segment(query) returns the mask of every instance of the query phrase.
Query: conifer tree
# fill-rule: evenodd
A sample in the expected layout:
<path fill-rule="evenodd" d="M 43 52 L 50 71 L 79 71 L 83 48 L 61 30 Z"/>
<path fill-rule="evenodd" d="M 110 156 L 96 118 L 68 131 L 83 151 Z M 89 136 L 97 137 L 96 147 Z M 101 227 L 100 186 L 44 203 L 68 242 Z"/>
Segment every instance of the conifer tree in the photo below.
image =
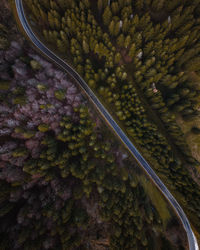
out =
<path fill-rule="evenodd" d="M 184 65 L 185 70 L 188 71 L 197 71 L 197 73 L 200 69 L 200 57 L 197 57 L 193 59 Z"/>
<path fill-rule="evenodd" d="M 120 21 L 119 21 L 115 23 L 114 32 L 114 36 L 117 36 L 119 34 L 120 30 Z"/>
<path fill-rule="evenodd" d="M 42 19 L 44 23 L 47 23 L 48 17 L 47 19 L 47 14 L 44 12 L 46 11 L 44 11 L 40 8 L 39 7 L 40 14 Z"/>
<path fill-rule="evenodd" d="M 118 51 L 115 55 L 115 59 L 114 60 L 115 64 L 118 64 L 120 62 L 121 58 L 121 55 Z"/>
<path fill-rule="evenodd" d="M 143 9 L 144 5 L 144 0 L 136 0 L 135 2 L 135 6 L 137 11 L 141 11 Z"/>
<path fill-rule="evenodd" d="M 98 0 L 98 4 L 97 2 L 99 12 L 101 13 L 108 4 L 108 0 Z"/>
<path fill-rule="evenodd" d="M 121 47 L 125 46 L 124 45 L 124 41 L 125 39 L 123 34 L 120 34 L 117 39 L 117 45 Z"/>
<path fill-rule="evenodd" d="M 136 51 L 136 47 L 135 43 L 133 43 L 130 48 L 129 51 L 128 55 L 132 58 L 135 56 Z"/>
<path fill-rule="evenodd" d="M 52 10 L 56 10 L 59 11 L 59 8 L 56 2 L 57 1 L 50 0 L 50 5 Z"/>
<path fill-rule="evenodd" d="M 51 8 L 50 7 L 50 3 L 49 0 L 43 0 L 42 3 L 43 6 L 47 9 Z"/>
<path fill-rule="evenodd" d="M 89 9 L 90 5 L 90 4 L 89 0 L 83 0 L 83 2 L 86 8 Z"/>
<path fill-rule="evenodd" d="M 58 39 L 57 40 L 57 44 L 58 50 L 62 53 L 66 53 L 67 52 L 67 48 L 66 45 L 62 40 Z"/>
<path fill-rule="evenodd" d="M 112 36 L 114 35 L 115 24 L 116 23 L 112 20 L 109 25 L 109 31 Z"/>
<path fill-rule="evenodd" d="M 51 28 L 52 29 L 54 29 L 55 25 L 54 22 L 54 18 L 51 12 L 48 12 L 48 21 Z"/>
<path fill-rule="evenodd" d="M 114 15 L 118 15 L 117 14 L 119 11 L 119 6 L 118 2 L 112 2 L 111 7 L 112 11 Z"/>
<path fill-rule="evenodd" d="M 126 34 L 127 34 L 127 33 L 129 29 L 130 24 L 128 18 L 125 18 L 125 20 L 123 20 L 122 29 L 123 33 Z"/>
<path fill-rule="evenodd" d="M 163 9 L 165 2 L 165 0 L 153 0 L 151 6 L 152 4 L 152 8 L 157 11 L 161 11 L 159 10 Z"/>
<path fill-rule="evenodd" d="M 83 44 L 82 44 L 84 52 L 87 54 L 89 53 L 89 46 L 87 42 L 85 41 L 87 40 L 83 40 Z"/>
<path fill-rule="evenodd" d="M 124 47 L 127 48 L 128 48 L 128 47 L 130 44 L 131 43 L 131 39 L 130 35 L 127 35 L 124 42 Z"/>
<path fill-rule="evenodd" d="M 103 14 L 102 18 L 103 18 L 104 25 L 108 26 L 110 22 L 112 17 L 112 13 L 109 6 L 106 6 L 106 7 Z"/>

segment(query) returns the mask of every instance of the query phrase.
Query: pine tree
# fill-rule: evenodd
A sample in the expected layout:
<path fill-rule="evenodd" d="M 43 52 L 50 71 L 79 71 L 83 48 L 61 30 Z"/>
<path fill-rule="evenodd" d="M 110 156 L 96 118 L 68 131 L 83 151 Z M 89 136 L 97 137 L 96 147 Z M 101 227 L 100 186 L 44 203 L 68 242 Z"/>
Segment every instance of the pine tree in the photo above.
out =
<path fill-rule="evenodd" d="M 127 35 L 124 42 L 124 47 L 127 48 L 128 48 L 128 47 L 130 44 L 131 43 L 131 39 L 130 35 Z"/>
<path fill-rule="evenodd" d="M 135 56 L 136 51 L 136 47 L 135 43 L 133 43 L 130 48 L 129 51 L 128 55 L 132 58 Z"/>
<path fill-rule="evenodd" d="M 125 18 L 125 19 L 124 21 L 123 19 L 122 30 L 124 34 L 127 34 L 129 29 L 130 23 L 128 19 L 129 18 Z"/>
<path fill-rule="evenodd" d="M 87 42 L 85 41 L 87 40 L 83 40 L 82 44 L 83 50 L 87 55 L 89 52 L 89 46 Z"/>
<path fill-rule="evenodd" d="M 32 4 L 31 8 L 34 15 L 37 21 L 38 17 L 39 19 L 40 13 L 40 12 L 38 8 L 33 4 Z"/>
<path fill-rule="evenodd" d="M 135 17 L 132 19 L 131 26 L 133 26 L 137 27 L 139 23 L 139 18 L 137 14 L 133 16 Z"/>
<path fill-rule="evenodd" d="M 108 0 L 98 0 L 98 4 L 97 2 L 99 12 L 101 13 L 108 4 Z"/>
<path fill-rule="evenodd" d="M 194 58 L 190 61 L 185 64 L 184 67 L 186 71 L 199 71 L 200 69 L 200 57 L 195 57 L 197 58 Z"/>
<path fill-rule="evenodd" d="M 109 6 L 106 6 L 105 11 L 104 9 L 103 17 L 102 15 L 103 19 L 104 25 L 108 26 L 110 22 L 112 17 L 112 13 Z"/>
<path fill-rule="evenodd" d="M 70 46 L 69 45 L 69 41 L 66 34 L 62 29 L 60 32 L 60 36 L 62 40 L 66 47 Z"/>
<path fill-rule="evenodd" d="M 121 47 L 125 46 L 124 45 L 124 43 L 125 39 L 123 34 L 120 34 L 118 38 L 117 39 L 117 45 Z"/>
<path fill-rule="evenodd" d="M 60 11 L 59 10 L 59 8 L 56 2 L 57 1 L 50 0 L 50 5 L 52 10 Z"/>
<path fill-rule="evenodd" d="M 152 4 L 152 8 L 157 11 L 161 11 L 159 10 L 163 9 L 165 2 L 165 0 L 153 0 L 151 6 Z"/>
<path fill-rule="evenodd" d="M 165 9 L 169 12 L 173 12 L 171 11 L 174 10 L 176 7 L 177 9 L 177 5 L 178 6 L 182 3 L 178 0 L 173 0 L 175 1 L 165 1 L 165 7 L 164 5 Z"/>
<path fill-rule="evenodd" d="M 62 40 L 58 39 L 57 40 L 57 44 L 58 50 L 62 53 L 66 53 L 67 51 L 67 50 L 66 46 Z"/>
<path fill-rule="evenodd" d="M 119 6 L 118 2 L 114 2 L 111 4 L 111 8 L 114 15 L 118 15 L 117 14 L 119 11 Z"/>
<path fill-rule="evenodd" d="M 41 8 L 39 8 L 40 14 L 43 22 L 46 23 L 47 23 L 48 20 L 47 15 Z"/>
<path fill-rule="evenodd" d="M 70 5 L 70 1 L 68 0 L 57 0 L 58 4 L 59 5 L 61 9 L 67 9 L 68 7 L 72 7 Z M 46 1 L 47 1 L 48 0 L 46 0 Z"/>
<path fill-rule="evenodd" d="M 144 7 L 144 0 L 136 0 L 135 5 L 135 7 L 137 11 L 141 11 Z"/>
<path fill-rule="evenodd" d="M 99 12 L 102 12 L 103 6 L 103 0 L 98 0 L 98 4 L 97 2 Z"/>
<path fill-rule="evenodd" d="M 54 21 L 54 17 L 51 12 L 48 12 L 48 21 L 51 28 L 52 29 L 54 29 L 55 26 Z"/>
<path fill-rule="evenodd" d="M 83 0 L 84 6 L 85 4 L 86 9 L 89 9 L 90 5 L 90 4 L 89 0 Z"/>
<path fill-rule="evenodd" d="M 115 24 L 116 23 L 112 20 L 109 25 L 109 31 L 112 36 L 114 35 Z"/>
<path fill-rule="evenodd" d="M 118 51 L 115 55 L 114 62 L 116 64 L 118 64 L 120 62 L 121 58 L 121 55 Z"/>
<path fill-rule="evenodd" d="M 120 30 L 120 21 L 119 21 L 115 23 L 114 32 L 114 36 L 117 36 L 119 34 Z"/>
<path fill-rule="evenodd" d="M 54 17 L 54 23 L 56 30 L 60 31 L 61 27 L 61 23 L 57 17 Z"/>
<path fill-rule="evenodd" d="M 43 0 L 42 3 L 43 6 L 47 9 L 51 8 L 50 7 L 50 3 L 49 0 Z"/>

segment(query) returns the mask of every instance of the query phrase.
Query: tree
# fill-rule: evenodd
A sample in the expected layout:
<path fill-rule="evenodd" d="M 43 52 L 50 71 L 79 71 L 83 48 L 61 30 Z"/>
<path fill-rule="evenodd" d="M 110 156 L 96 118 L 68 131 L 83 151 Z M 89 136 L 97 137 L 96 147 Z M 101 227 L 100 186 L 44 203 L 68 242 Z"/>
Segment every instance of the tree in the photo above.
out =
<path fill-rule="evenodd" d="M 199 71 L 200 69 L 200 57 L 197 57 L 188 62 L 184 65 L 184 69 L 187 71 Z"/>
<path fill-rule="evenodd" d="M 118 51 L 115 55 L 115 59 L 114 60 L 115 64 L 118 64 L 120 62 L 121 58 L 121 55 Z"/>
<path fill-rule="evenodd" d="M 58 50 L 62 53 L 66 53 L 67 51 L 66 45 L 65 44 L 62 40 L 58 39 L 57 40 L 57 44 Z"/>
<path fill-rule="evenodd" d="M 124 42 L 124 47 L 127 48 L 128 48 L 128 47 L 130 44 L 131 43 L 131 39 L 130 35 L 127 35 Z"/>
<path fill-rule="evenodd" d="M 112 13 L 109 6 L 106 6 L 106 7 L 103 14 L 102 18 L 103 18 L 104 25 L 108 26 L 110 22 L 112 17 Z"/>
<path fill-rule="evenodd" d="M 87 55 L 89 52 L 89 46 L 87 42 L 85 41 L 87 40 L 83 40 L 82 44 L 83 50 Z"/>
<path fill-rule="evenodd" d="M 132 58 L 135 56 L 136 48 L 136 47 L 135 43 L 133 43 L 130 48 L 129 51 L 128 55 Z"/>
<path fill-rule="evenodd" d="M 54 29 L 55 26 L 54 21 L 54 17 L 51 12 L 48 12 L 48 22 L 52 30 L 53 29 Z"/>
<path fill-rule="evenodd" d="M 115 22 L 112 20 L 109 25 L 109 31 L 112 36 L 114 35 Z"/>
<path fill-rule="evenodd" d="M 135 5 L 137 11 L 141 11 L 143 9 L 144 5 L 144 0 L 136 0 Z"/>
<path fill-rule="evenodd" d="M 50 1 L 50 3 L 51 9 L 59 11 L 59 7 L 55 1 L 51 0 Z"/>
<path fill-rule="evenodd" d="M 124 41 L 125 39 L 123 34 L 120 34 L 118 38 L 117 39 L 117 44 L 119 47 L 123 47 L 124 45 Z"/>
<path fill-rule="evenodd" d="M 119 34 L 120 30 L 120 21 L 119 21 L 115 23 L 114 32 L 114 36 L 117 36 Z"/>
<path fill-rule="evenodd" d="M 152 8 L 157 11 L 161 11 L 159 10 L 163 9 L 165 2 L 165 0 L 153 0 L 151 6 L 152 4 Z"/>
<path fill-rule="evenodd" d="M 118 2 L 114 2 L 111 4 L 111 8 L 114 15 L 118 15 L 117 14 L 119 11 L 119 6 Z"/>
<path fill-rule="evenodd" d="M 122 30 L 124 34 L 127 34 L 129 29 L 130 23 L 128 19 L 129 18 L 125 18 L 125 19 L 124 21 L 123 19 Z"/>
<path fill-rule="evenodd" d="M 98 3 L 97 4 L 99 12 L 101 13 L 104 8 L 108 5 L 108 0 L 98 0 Z"/>

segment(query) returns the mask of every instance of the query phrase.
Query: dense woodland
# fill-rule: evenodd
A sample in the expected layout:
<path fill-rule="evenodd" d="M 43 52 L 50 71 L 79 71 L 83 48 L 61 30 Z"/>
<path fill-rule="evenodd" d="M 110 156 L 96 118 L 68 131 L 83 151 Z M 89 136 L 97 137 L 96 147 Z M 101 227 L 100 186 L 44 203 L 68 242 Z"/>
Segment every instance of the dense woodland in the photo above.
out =
<path fill-rule="evenodd" d="M 194 0 L 160 0 L 120 0 L 116 1 L 100 0 L 96 1 L 84 0 L 80 1 L 48 0 L 28 0 L 27 5 L 30 16 L 35 23 L 40 26 L 41 35 L 45 41 L 69 62 L 113 112 L 122 126 L 133 141 L 172 191 L 176 190 L 175 196 L 185 209 L 196 227 L 200 229 L 200 188 L 191 175 L 190 170 L 199 170 L 199 163 L 193 158 L 189 147 L 184 139 L 183 133 L 176 122 L 176 115 L 180 116 L 187 121 L 199 116 L 200 70 L 200 46 L 199 42 L 200 34 L 200 0 Z M 190 131 L 195 134 L 199 134 L 199 128 L 193 127 Z M 197 81 L 191 81 L 191 75 L 195 75 Z"/>
<path fill-rule="evenodd" d="M 76 249 L 122 249 L 146 249 L 150 250 L 161 249 L 187 249 L 186 236 L 175 215 L 168 207 L 160 194 L 129 157 L 125 150 L 121 148 L 102 123 L 95 113 L 91 111 L 90 106 L 70 79 L 62 72 L 36 54 L 23 40 L 15 30 L 11 32 L 11 27 L 7 25 L 11 18 L 9 14 L 5 15 L 0 25 L 0 250 L 22 249 L 26 250 L 53 249 L 63 250 Z"/>

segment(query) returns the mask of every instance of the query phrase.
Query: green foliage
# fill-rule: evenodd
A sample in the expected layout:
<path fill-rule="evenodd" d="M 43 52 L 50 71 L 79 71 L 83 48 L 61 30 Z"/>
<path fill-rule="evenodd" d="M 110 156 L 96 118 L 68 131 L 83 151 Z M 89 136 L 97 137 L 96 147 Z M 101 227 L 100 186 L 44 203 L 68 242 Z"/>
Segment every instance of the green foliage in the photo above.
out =
<path fill-rule="evenodd" d="M 49 130 L 49 126 L 46 124 L 41 124 L 38 126 L 38 130 L 41 132 L 45 132 Z"/>
<path fill-rule="evenodd" d="M 41 91 L 46 91 L 47 90 L 47 86 L 45 84 L 39 83 L 37 86 L 38 90 Z"/>
<path fill-rule="evenodd" d="M 40 70 L 41 69 L 41 65 L 35 60 L 31 60 L 30 63 L 31 66 L 33 70 Z"/>
<path fill-rule="evenodd" d="M 109 6 L 107 5 L 102 16 L 104 24 L 107 25 L 109 25 L 110 22 L 112 17 L 112 13 Z"/>
<path fill-rule="evenodd" d="M 66 91 L 62 89 L 58 90 L 56 90 L 54 94 L 57 99 L 61 101 L 65 99 L 66 93 Z"/>

